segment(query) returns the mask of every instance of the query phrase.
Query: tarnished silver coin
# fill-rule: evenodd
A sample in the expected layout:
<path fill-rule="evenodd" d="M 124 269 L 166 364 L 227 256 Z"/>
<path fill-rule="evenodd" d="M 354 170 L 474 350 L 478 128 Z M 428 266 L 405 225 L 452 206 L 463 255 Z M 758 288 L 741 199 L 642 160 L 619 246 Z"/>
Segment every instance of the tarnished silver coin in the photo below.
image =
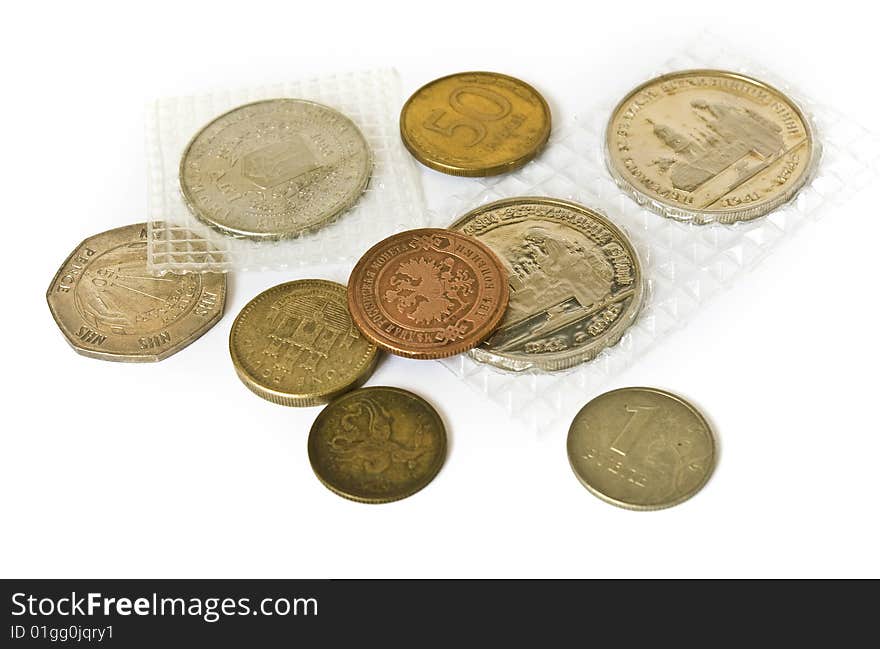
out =
<path fill-rule="evenodd" d="M 367 187 L 372 170 L 372 156 L 367 142 L 359 129 L 348 117 L 329 107 L 309 101 L 294 99 L 273 99 L 240 106 L 216 118 L 195 135 L 182 156 L 179 173 L 180 187 L 188 207 L 201 220 L 225 234 L 256 239 L 292 238 L 332 222 L 353 205 Z"/>
<path fill-rule="evenodd" d="M 222 316 L 226 294 L 226 275 L 214 273 L 154 276 L 147 271 L 147 224 L 137 224 L 111 230 L 86 239 L 70 254 L 56 274 L 46 294 L 50 311 L 67 340 L 77 352 L 86 356 L 107 360 L 136 362 L 159 361 L 183 349 L 211 328 Z"/>
<path fill-rule="evenodd" d="M 579 204 L 557 199 L 538 197 L 517 197 L 494 202 L 473 210 L 454 223 L 450 228 L 477 238 L 492 249 L 504 263 L 509 273 L 510 297 L 505 317 L 493 335 L 469 353 L 477 360 L 510 370 L 561 370 L 592 359 L 603 349 L 616 343 L 636 318 L 644 298 L 644 281 L 636 251 L 623 232 L 603 216 Z"/>

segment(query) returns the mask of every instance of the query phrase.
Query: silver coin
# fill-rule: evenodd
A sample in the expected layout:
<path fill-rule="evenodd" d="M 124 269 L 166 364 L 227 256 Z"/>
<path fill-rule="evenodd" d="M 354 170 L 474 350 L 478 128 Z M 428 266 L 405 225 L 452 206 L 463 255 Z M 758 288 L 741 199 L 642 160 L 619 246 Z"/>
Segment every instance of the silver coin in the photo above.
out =
<path fill-rule="evenodd" d="M 241 106 L 216 118 L 195 135 L 182 156 L 179 173 L 180 186 L 185 202 L 196 217 L 225 234 L 256 239 L 292 238 L 321 227 L 335 220 L 355 203 L 366 188 L 372 171 L 372 156 L 367 142 L 360 130 L 348 117 L 333 109 L 317 103 L 295 99 L 271 99 Z"/>
<path fill-rule="evenodd" d="M 606 218 L 581 205 L 558 199 L 535 197 L 517 197 L 494 202 L 471 211 L 452 225 L 451 229 L 476 237 L 491 248 L 505 264 L 509 274 L 510 296 L 504 319 L 491 337 L 469 352 L 474 359 L 510 370 L 561 370 L 592 359 L 602 350 L 618 342 L 625 331 L 634 321 L 642 305 L 645 290 L 641 267 L 635 250 L 623 232 Z"/>

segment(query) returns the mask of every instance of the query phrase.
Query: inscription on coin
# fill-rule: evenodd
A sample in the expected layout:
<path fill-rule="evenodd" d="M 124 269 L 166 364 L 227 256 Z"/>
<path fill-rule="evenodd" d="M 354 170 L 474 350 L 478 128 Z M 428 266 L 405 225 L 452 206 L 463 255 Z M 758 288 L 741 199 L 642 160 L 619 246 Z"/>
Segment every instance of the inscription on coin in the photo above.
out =
<path fill-rule="evenodd" d="M 487 176 L 507 172 L 520 167 L 537 155 L 549 138 L 551 118 L 548 104 L 535 89 L 520 80 L 501 74 L 485 72 L 466 72 L 452 75 L 435 80 L 416 91 L 403 107 L 400 120 L 401 135 L 405 145 L 420 162 L 438 171 L 461 176 Z"/>
<path fill-rule="evenodd" d="M 667 216 L 705 223 L 713 220 L 726 223 L 760 217 L 791 198 L 807 180 L 819 155 L 809 122 L 793 101 L 771 86 L 739 74 L 709 70 L 695 70 L 669 74 L 650 81 L 635 89 L 615 109 L 607 129 L 607 161 L 610 171 L 620 185 L 642 203 Z"/>
<path fill-rule="evenodd" d="M 339 112 L 317 103 L 292 99 L 272 99 L 242 106 L 220 116 L 203 128 L 189 144 L 180 163 L 180 186 L 188 206 L 197 217 L 224 233 L 258 239 L 274 239 L 294 237 L 329 223 L 353 205 L 367 186 L 372 168 L 372 159 L 367 142 L 355 124 Z"/>
<path fill-rule="evenodd" d="M 366 337 L 389 352 L 413 358 L 439 358 L 456 354 L 471 348 L 488 336 L 500 320 L 507 304 L 509 290 L 503 265 L 491 250 L 474 238 L 441 229 L 421 229 L 399 233 L 377 244 L 362 257 L 352 272 L 348 288 L 348 304 L 357 325 Z"/>
<path fill-rule="evenodd" d="M 518 197 L 487 204 L 463 216 L 450 228 L 477 238 L 492 249 L 504 263 L 508 272 L 510 287 L 509 305 L 503 320 L 492 336 L 470 352 L 474 358 L 506 369 L 521 370 L 531 369 L 558 370 L 589 360 L 605 348 L 616 343 L 635 319 L 643 301 L 644 281 L 636 252 L 626 236 L 606 218 L 581 205 L 562 200 L 539 197 Z"/>
<path fill-rule="evenodd" d="M 441 469 L 446 453 L 446 432 L 439 415 L 428 403 L 416 395 L 401 389 L 386 387 L 371 387 L 353 391 L 334 401 L 321 412 L 311 430 L 308 443 L 309 458 L 316 475 L 329 489 L 346 498 L 367 503 L 381 503 L 408 497 L 426 486 Z"/>
<path fill-rule="evenodd" d="M 604 500 L 625 508 L 648 510 L 673 506 L 691 497 L 705 484 L 714 469 L 715 459 L 715 439 L 709 424 L 693 406 L 673 394 L 652 388 L 624 388 L 603 394 L 588 403 L 576 416 L 569 431 L 567 446 L 570 463 L 579 480 L 592 492 Z"/>
<path fill-rule="evenodd" d="M 353 323 L 346 304 L 346 287 L 333 282 L 322 280 L 300 280 L 276 286 L 258 295 L 245 306 L 234 322 L 230 334 L 230 352 L 238 375 L 248 388 L 263 398 L 282 405 L 305 406 L 325 403 L 334 397 L 363 383 L 373 371 L 378 355 L 376 347 L 362 336 Z"/>
<path fill-rule="evenodd" d="M 105 232 L 84 241 L 70 256 L 58 272 L 47 293 L 49 307 L 63 333 L 76 351 L 85 355 L 108 360 L 137 361 L 158 361 L 178 351 L 207 331 L 221 317 L 225 301 L 226 277 L 221 274 L 197 274 L 152 276 L 147 269 L 147 224 L 137 224 Z"/>

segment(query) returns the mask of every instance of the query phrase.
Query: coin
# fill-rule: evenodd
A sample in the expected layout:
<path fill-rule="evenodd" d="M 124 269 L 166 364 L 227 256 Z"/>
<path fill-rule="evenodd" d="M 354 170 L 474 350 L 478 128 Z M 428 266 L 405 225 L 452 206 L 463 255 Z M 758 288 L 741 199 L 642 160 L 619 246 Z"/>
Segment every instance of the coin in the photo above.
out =
<path fill-rule="evenodd" d="M 348 305 L 356 324 L 365 336 L 381 348 L 397 355 L 418 359 L 434 359 L 455 355 L 476 346 L 491 333 L 503 316 L 508 300 L 507 276 L 502 263 L 490 249 L 478 240 L 452 231 L 428 228 L 407 231 L 393 235 L 375 245 L 362 256 L 351 273 L 348 286 Z"/>
<path fill-rule="evenodd" d="M 576 475 L 586 488 L 603 500 L 627 509 L 652 510 L 673 506 L 687 500 L 704 486 L 714 469 L 716 448 L 714 435 L 709 424 L 696 408 L 678 396 L 655 388 L 631 387 L 611 391 L 597 397 L 585 405 L 574 419 L 568 434 L 567 446 L 569 461 Z"/>
<path fill-rule="evenodd" d="M 818 161 L 819 149 L 809 122 L 797 105 L 780 91 L 756 79 L 739 74 L 715 70 L 691 70 L 664 75 L 640 85 L 622 100 L 613 112 L 606 131 L 606 163 L 618 184 L 640 203 L 665 216 L 702 223 L 714 221 L 725 223 L 748 220 L 764 215 L 792 198 L 809 178 Z"/>
<path fill-rule="evenodd" d="M 159 361 L 183 349 L 211 328 L 222 316 L 226 294 L 226 275 L 214 273 L 153 276 L 147 271 L 147 224 L 136 224 L 111 230 L 86 239 L 67 258 L 52 281 L 46 295 L 50 311 L 62 332 L 75 351 L 86 356 L 106 360 L 136 362 Z"/>
<path fill-rule="evenodd" d="M 433 169 L 452 175 L 477 177 L 495 175 L 519 168 L 535 157 L 545 145 L 550 134 L 551 118 L 549 107 L 543 97 L 531 86 L 513 77 L 491 72 L 465 72 L 444 77 L 431 82 L 416 91 L 403 107 L 400 119 L 401 136 L 406 147 L 419 162 Z"/>
<path fill-rule="evenodd" d="M 372 171 L 372 157 L 367 141 L 354 123 L 338 111 L 317 103 L 295 99 L 272 99 L 240 106 L 216 118 L 194 136 L 182 156 L 179 173 L 181 191 L 186 203 L 196 217 L 224 234 L 257 239 L 278 239 L 295 237 L 332 222 L 355 203 L 366 188 Z"/>
<path fill-rule="evenodd" d="M 460 218 L 450 228 L 478 239 L 492 249 L 504 263 L 509 278 L 510 298 L 505 316 L 493 334 L 469 353 L 476 360 L 511 370 L 559 370 L 590 360 L 602 350 L 616 343 L 637 317 L 644 298 L 644 282 L 638 256 L 630 241 L 610 220 L 582 205 L 558 199 L 537 197 L 518 197 L 498 201 L 479 207 Z"/>
<path fill-rule="evenodd" d="M 342 497 L 365 503 L 385 503 L 408 497 L 425 487 L 437 474 L 444 463 L 447 445 L 445 428 L 439 415 L 431 405 L 419 396 L 402 389 L 390 387 L 370 387 L 352 391 L 329 404 L 319 415 L 312 426 L 308 441 L 309 460 L 316 475 L 325 486 Z"/>
<path fill-rule="evenodd" d="M 378 358 L 378 348 L 362 336 L 353 323 L 346 304 L 346 289 L 343 285 L 324 280 L 298 280 L 275 286 L 257 295 L 239 313 L 230 331 L 229 346 L 233 363 L 240 380 L 255 394 L 274 403 L 290 406 L 311 406 L 326 403 L 335 397 L 364 383 L 372 373 Z"/>

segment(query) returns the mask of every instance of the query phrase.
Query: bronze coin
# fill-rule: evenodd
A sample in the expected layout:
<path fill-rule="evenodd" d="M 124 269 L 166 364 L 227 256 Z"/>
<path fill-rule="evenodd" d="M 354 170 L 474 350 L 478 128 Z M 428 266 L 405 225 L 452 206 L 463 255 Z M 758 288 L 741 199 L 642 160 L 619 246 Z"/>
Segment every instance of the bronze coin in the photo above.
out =
<path fill-rule="evenodd" d="M 447 443 L 445 428 L 439 415 L 429 403 L 413 393 L 395 387 L 369 387 L 352 391 L 331 402 L 318 416 L 311 429 L 308 441 L 309 460 L 316 475 L 323 484 L 340 496 L 363 503 L 385 503 L 408 497 L 425 487 L 439 472 L 445 460 Z"/>
<path fill-rule="evenodd" d="M 503 317 L 508 301 L 509 290 L 507 273 L 502 262 L 490 248 L 475 238 L 448 230 L 428 228 L 402 232 L 383 240 L 367 251 L 355 266 L 348 283 L 348 306 L 355 323 L 367 339 L 390 353 L 416 359 L 436 359 L 454 355 L 472 349 L 489 336 Z"/>

